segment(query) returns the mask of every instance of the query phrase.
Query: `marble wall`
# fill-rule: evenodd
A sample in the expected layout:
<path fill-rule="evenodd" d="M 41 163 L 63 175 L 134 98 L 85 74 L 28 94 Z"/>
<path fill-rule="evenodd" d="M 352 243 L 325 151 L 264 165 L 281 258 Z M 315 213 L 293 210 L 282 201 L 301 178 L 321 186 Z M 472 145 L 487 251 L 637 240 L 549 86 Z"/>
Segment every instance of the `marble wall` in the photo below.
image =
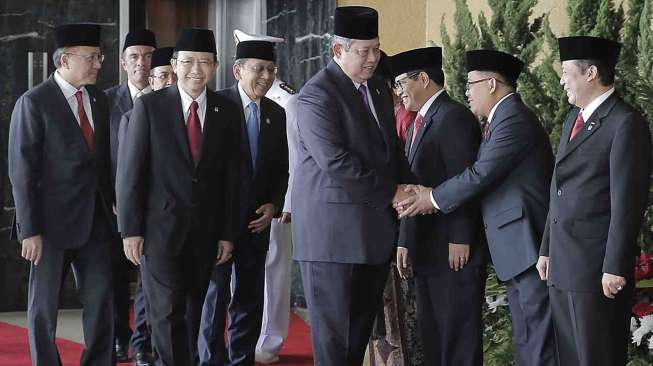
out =
<path fill-rule="evenodd" d="M 106 58 L 97 83 L 102 89 L 118 83 L 118 28 L 119 2 L 98 0 L 14 0 L 0 2 L 0 178 L 0 191 L 3 202 L 0 214 L 0 311 L 22 310 L 26 308 L 28 268 L 28 263 L 20 258 L 20 248 L 17 242 L 9 240 L 10 225 L 13 214 L 13 203 L 10 184 L 7 175 L 7 140 L 10 118 L 16 99 L 28 89 L 28 52 L 48 52 L 48 74 L 54 71 L 51 56 L 53 49 L 53 28 L 60 24 L 76 22 L 96 23 L 102 25 L 102 50 Z M 77 306 L 77 301 L 72 281 L 72 276 L 68 276 L 61 299 L 62 307 Z"/>

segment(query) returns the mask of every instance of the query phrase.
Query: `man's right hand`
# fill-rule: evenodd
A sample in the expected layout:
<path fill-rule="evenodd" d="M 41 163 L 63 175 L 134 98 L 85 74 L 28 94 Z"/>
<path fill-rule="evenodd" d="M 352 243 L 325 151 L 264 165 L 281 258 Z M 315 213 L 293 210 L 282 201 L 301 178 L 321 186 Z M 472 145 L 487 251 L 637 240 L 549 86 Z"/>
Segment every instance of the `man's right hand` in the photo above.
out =
<path fill-rule="evenodd" d="M 410 276 L 409 264 L 408 249 L 404 247 L 398 247 L 396 257 L 396 264 L 399 274 L 402 279 L 406 279 Z"/>
<path fill-rule="evenodd" d="M 540 276 L 541 280 L 547 280 L 548 278 L 549 264 L 549 257 L 545 256 L 540 256 L 537 262 L 536 267 L 537 270 Z"/>
<path fill-rule="evenodd" d="M 415 194 L 413 190 L 407 188 L 412 186 L 404 184 L 398 184 L 397 187 L 395 194 L 392 201 L 393 205 L 403 201 L 408 198 L 414 195 Z"/>
<path fill-rule="evenodd" d="M 143 249 L 144 237 L 140 236 L 135 236 L 129 237 L 123 239 L 124 252 L 127 258 L 131 262 L 136 265 L 140 265 L 141 261 L 141 258 L 143 254 Z"/>
<path fill-rule="evenodd" d="M 42 235 L 36 235 L 22 240 L 22 245 L 21 256 L 25 259 L 32 262 L 34 265 L 38 265 L 42 256 Z"/>

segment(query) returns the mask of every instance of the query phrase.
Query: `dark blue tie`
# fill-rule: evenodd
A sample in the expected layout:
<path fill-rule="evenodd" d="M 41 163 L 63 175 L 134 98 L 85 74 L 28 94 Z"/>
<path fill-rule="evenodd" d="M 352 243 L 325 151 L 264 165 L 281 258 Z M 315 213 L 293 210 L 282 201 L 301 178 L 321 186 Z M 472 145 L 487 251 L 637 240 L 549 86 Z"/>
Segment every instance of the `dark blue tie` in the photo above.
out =
<path fill-rule="evenodd" d="M 247 127 L 248 137 L 252 162 L 252 166 L 255 171 L 257 158 L 258 140 L 259 129 L 258 128 L 258 108 L 256 102 L 251 102 L 248 106 Z"/>

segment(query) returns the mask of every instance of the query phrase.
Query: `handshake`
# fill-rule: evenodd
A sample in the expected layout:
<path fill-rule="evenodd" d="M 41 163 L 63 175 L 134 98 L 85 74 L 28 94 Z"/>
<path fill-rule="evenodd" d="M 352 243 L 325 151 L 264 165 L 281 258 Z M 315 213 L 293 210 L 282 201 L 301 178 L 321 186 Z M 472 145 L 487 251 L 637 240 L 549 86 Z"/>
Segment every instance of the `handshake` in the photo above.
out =
<path fill-rule="evenodd" d="M 413 217 L 419 214 L 423 215 L 436 213 L 438 211 L 434 206 L 431 200 L 431 188 L 419 185 L 405 184 L 399 184 L 392 201 L 394 207 L 398 214 L 400 219 L 406 217 Z"/>

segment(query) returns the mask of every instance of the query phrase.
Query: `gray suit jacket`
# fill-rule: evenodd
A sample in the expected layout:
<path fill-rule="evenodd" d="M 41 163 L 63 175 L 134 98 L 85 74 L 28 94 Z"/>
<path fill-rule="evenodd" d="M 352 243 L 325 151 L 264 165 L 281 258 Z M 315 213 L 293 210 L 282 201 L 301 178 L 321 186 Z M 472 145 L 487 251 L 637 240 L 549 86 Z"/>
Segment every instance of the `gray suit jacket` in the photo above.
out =
<path fill-rule="evenodd" d="M 536 263 L 548 208 L 549 190 L 553 161 L 552 151 L 548 137 L 535 115 L 522 102 L 519 96 L 515 94 L 507 98 L 498 105 L 491 123 L 488 138 L 482 142 L 476 162 L 460 174 L 446 181 L 434 189 L 433 195 L 442 212 L 449 213 L 477 195 L 482 194 L 481 203 L 482 213 L 487 240 L 494 266 L 500 280 L 508 280 L 528 269 Z"/>
<path fill-rule="evenodd" d="M 380 264 L 389 261 L 395 246 L 397 222 L 391 203 L 398 183 L 409 179 L 410 171 L 394 131 L 395 124 L 392 99 L 388 88 L 381 79 L 373 78 L 367 82 L 376 112 L 379 118 L 378 124 L 366 109 L 353 83 L 333 60 L 303 87 L 298 98 L 298 128 L 299 144 L 298 159 L 292 187 L 294 259 L 304 261 Z"/>
<path fill-rule="evenodd" d="M 629 284 L 633 284 L 634 258 L 638 251 L 637 237 L 648 201 L 651 167 L 651 138 L 648 126 L 643 117 L 614 93 L 602 103 L 585 123 L 582 131 L 569 143 L 569 137 L 579 109 L 575 108 L 570 111 L 563 128 L 551 185 L 550 208 L 540 254 L 550 257 L 549 272 L 549 284 L 564 290 L 602 293 L 602 273 L 608 273 L 625 277 Z"/>
<path fill-rule="evenodd" d="M 110 141 L 111 163 L 111 173 L 112 183 L 115 184 L 115 178 L 117 166 L 118 146 L 118 137 L 121 119 L 124 114 L 133 108 L 133 103 L 127 82 L 112 87 L 104 91 L 109 100 L 110 116 Z"/>
<path fill-rule="evenodd" d="M 89 240 L 96 210 L 101 210 L 109 222 L 113 220 L 110 208 L 113 201 L 113 190 L 110 186 L 108 124 L 108 110 L 105 94 L 91 86 L 87 86 L 91 99 L 91 110 L 94 128 L 94 152 L 90 151 L 75 117 L 53 76 L 21 96 L 16 103 L 11 118 L 9 134 L 8 163 L 16 209 L 15 223 L 19 240 L 41 234 L 45 244 L 58 249 L 79 248 Z M 98 201 L 102 207 L 95 207 Z"/>
<path fill-rule="evenodd" d="M 294 94 L 290 98 L 284 108 L 286 113 L 286 131 L 288 147 L 288 155 L 289 171 L 288 188 L 285 196 L 284 203 L 283 212 L 292 213 L 292 201 L 291 196 L 293 179 L 297 162 L 298 146 L 297 126 L 298 118 L 297 114 L 298 94 Z"/>

